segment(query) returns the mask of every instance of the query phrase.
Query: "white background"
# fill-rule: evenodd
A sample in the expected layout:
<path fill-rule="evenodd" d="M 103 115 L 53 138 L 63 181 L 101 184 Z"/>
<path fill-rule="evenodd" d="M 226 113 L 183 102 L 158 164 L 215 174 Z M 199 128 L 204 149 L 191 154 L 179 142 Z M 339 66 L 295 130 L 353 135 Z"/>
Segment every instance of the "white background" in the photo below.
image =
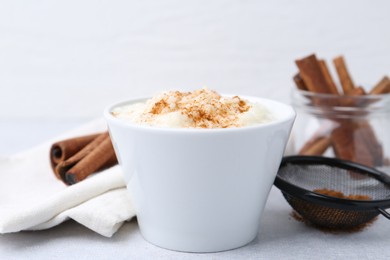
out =
<path fill-rule="evenodd" d="M 373 84 L 390 71 L 390 1 L 352 1 L 330 0 L 325 1 L 293 0 L 265 1 L 246 0 L 162 1 L 101 1 L 83 0 L 58 1 L 46 0 L 24 1 L 2 1 L 0 3 L 0 130 L 3 136 L 0 147 L 22 137 L 27 133 L 37 136 L 36 142 L 41 141 L 39 127 L 47 125 L 55 133 L 101 115 L 103 108 L 112 102 L 136 96 L 147 96 L 166 89 L 193 89 L 204 86 L 226 93 L 257 95 L 289 103 L 289 92 L 293 85 L 291 79 L 296 70 L 294 60 L 314 52 L 330 61 L 335 55 L 344 54 L 356 82 L 368 86 Z M 12 124 L 20 126 L 16 132 Z M 63 127 L 58 128 L 60 121 Z"/>

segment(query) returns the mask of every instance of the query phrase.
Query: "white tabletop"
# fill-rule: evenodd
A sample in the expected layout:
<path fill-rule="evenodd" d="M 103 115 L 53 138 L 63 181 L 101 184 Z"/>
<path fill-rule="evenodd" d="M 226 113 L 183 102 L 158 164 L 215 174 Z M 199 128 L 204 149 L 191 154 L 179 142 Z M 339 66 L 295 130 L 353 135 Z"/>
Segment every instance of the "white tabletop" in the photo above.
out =
<path fill-rule="evenodd" d="M 258 236 L 254 241 L 244 247 L 229 251 L 207 254 L 199 254 L 176 252 L 157 247 L 145 241 L 140 234 L 136 220 L 127 223 L 111 238 L 103 237 L 73 221 L 69 221 L 48 230 L 24 232 L 0 235 L 0 259 L 110 259 L 114 257 L 118 259 L 390 259 L 390 224 L 387 219 L 381 216 L 372 225 L 360 232 L 336 234 L 323 232 L 307 226 L 291 217 L 291 209 L 277 188 L 273 187 L 266 206 Z M 15 121 L 0 121 L 4 133 L 0 137 L 0 154 L 5 155 L 22 150 L 39 143 L 45 139 L 53 137 L 82 123 L 80 120 L 61 122 L 50 121 L 30 122 L 13 120 Z M 27 136 L 17 134 L 17 130 L 22 127 L 29 128 L 32 134 Z"/>

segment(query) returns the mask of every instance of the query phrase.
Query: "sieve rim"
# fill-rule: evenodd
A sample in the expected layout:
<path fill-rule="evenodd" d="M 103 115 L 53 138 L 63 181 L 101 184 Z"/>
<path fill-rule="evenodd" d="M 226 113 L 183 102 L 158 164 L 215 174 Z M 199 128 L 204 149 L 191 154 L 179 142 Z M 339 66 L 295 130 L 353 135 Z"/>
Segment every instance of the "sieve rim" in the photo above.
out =
<path fill-rule="evenodd" d="M 356 170 L 359 172 L 363 172 L 371 177 L 372 177 L 384 184 L 390 186 L 390 176 L 380 171 L 370 167 L 350 161 L 320 156 L 302 156 L 287 156 L 283 158 L 279 168 L 278 173 L 273 184 L 283 192 L 291 196 L 323 206 L 327 206 L 333 208 L 348 210 L 362 211 L 384 209 L 390 207 L 390 199 L 376 200 L 355 200 L 338 198 L 314 192 L 300 187 L 290 183 L 279 176 L 280 169 L 281 169 L 289 164 L 302 165 L 325 165 L 350 170 Z"/>

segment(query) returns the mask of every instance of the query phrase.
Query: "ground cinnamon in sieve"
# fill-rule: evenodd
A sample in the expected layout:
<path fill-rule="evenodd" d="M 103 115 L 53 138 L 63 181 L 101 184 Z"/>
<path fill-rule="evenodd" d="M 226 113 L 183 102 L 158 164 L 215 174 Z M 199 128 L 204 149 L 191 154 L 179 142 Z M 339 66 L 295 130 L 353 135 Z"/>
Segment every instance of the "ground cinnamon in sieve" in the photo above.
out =
<path fill-rule="evenodd" d="M 315 189 L 314 192 L 329 196 L 330 196 L 343 199 L 358 200 L 371 200 L 371 197 L 370 197 L 366 195 L 362 195 L 358 194 L 354 195 L 355 194 L 346 195 L 343 193 L 342 192 L 328 189 Z"/>
<path fill-rule="evenodd" d="M 296 220 L 300 222 L 302 222 L 310 226 L 313 226 L 318 229 L 322 231 L 330 233 L 351 232 L 356 232 L 360 231 L 369 226 L 378 218 L 376 217 L 369 221 L 365 223 L 346 229 L 334 228 L 316 225 L 307 220 L 303 217 L 297 212 L 296 211 L 292 211 L 291 216 Z M 370 196 L 358 194 L 354 194 L 346 195 L 343 193 L 339 191 L 323 188 L 325 189 L 316 189 L 312 191 L 314 192 L 325 195 L 342 199 L 359 200 L 369 200 L 373 199 Z"/>

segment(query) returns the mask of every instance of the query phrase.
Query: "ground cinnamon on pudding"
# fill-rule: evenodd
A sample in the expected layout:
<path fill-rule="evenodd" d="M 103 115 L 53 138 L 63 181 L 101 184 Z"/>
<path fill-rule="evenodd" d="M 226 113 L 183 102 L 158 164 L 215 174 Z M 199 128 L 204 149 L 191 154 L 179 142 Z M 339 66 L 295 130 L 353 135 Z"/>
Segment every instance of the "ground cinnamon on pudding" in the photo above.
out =
<path fill-rule="evenodd" d="M 161 96 L 157 97 L 157 100 L 152 100 L 152 106 L 149 111 L 154 115 L 159 115 L 177 111 L 193 120 L 195 127 L 206 128 L 218 127 L 219 128 L 225 128 L 233 126 L 236 126 L 238 114 L 248 111 L 250 107 L 244 100 L 237 96 L 230 98 L 223 97 L 214 91 L 206 89 L 202 89 L 191 92 L 186 92 L 172 91 L 163 93 Z"/>
<path fill-rule="evenodd" d="M 186 128 L 235 128 L 267 123 L 272 121 L 277 117 L 265 105 L 242 98 L 238 96 L 223 96 L 215 91 L 204 88 L 190 92 L 170 91 L 164 92 L 153 97 L 145 102 L 134 103 L 127 105 L 119 106 L 113 109 L 111 113 L 116 117 L 131 123 L 157 127 Z"/>

